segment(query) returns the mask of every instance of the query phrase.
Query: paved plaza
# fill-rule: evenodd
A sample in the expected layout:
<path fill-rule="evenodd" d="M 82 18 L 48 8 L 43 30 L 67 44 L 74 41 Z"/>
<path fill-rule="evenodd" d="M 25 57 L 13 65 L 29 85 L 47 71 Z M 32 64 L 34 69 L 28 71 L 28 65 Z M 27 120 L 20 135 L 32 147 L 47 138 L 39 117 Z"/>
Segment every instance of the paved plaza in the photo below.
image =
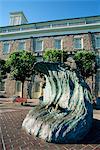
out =
<path fill-rule="evenodd" d="M 31 135 L 27 134 L 24 130 L 22 130 L 21 126 L 24 119 L 29 110 L 33 107 L 29 105 L 32 103 L 30 103 L 26 106 L 21 106 L 20 104 L 4 103 L 0 102 L 0 150 L 100 150 L 100 110 L 94 110 L 94 115 L 93 126 L 91 130 L 85 138 L 84 140 L 77 144 L 58 144 L 48 143 Z M 36 103 L 32 104 L 35 105 L 35 104 Z"/>

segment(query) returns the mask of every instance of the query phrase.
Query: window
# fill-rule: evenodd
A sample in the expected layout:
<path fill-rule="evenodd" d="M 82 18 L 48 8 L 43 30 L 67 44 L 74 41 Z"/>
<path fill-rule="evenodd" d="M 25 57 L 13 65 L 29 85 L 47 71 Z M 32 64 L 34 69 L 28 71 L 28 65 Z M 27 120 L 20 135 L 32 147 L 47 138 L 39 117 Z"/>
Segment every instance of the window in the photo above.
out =
<path fill-rule="evenodd" d="M 5 81 L 1 81 L 3 82 L 0 82 L 0 91 L 5 91 Z"/>
<path fill-rule="evenodd" d="M 14 25 L 20 24 L 19 23 L 19 19 L 20 19 L 17 15 L 14 19 Z"/>
<path fill-rule="evenodd" d="M 25 50 L 25 41 L 20 41 L 18 46 L 18 50 Z"/>
<path fill-rule="evenodd" d="M 83 39 L 81 38 L 74 38 L 74 48 L 77 49 L 82 49 L 83 47 Z"/>
<path fill-rule="evenodd" d="M 15 17 L 10 17 L 10 25 L 16 25 L 20 23 L 20 17 L 18 16 L 13 16 Z"/>
<path fill-rule="evenodd" d="M 21 82 L 20 81 L 16 81 L 16 92 L 21 92 Z"/>
<path fill-rule="evenodd" d="M 55 39 L 54 47 L 57 49 L 61 49 L 61 39 Z"/>
<path fill-rule="evenodd" d="M 4 43 L 3 46 L 3 54 L 8 54 L 10 50 L 10 44 L 8 43 Z"/>
<path fill-rule="evenodd" d="M 42 51 L 43 49 L 43 41 L 41 40 L 36 40 L 35 43 L 35 51 Z"/>
<path fill-rule="evenodd" d="M 96 48 L 100 48 L 100 36 L 96 36 L 95 41 Z"/>

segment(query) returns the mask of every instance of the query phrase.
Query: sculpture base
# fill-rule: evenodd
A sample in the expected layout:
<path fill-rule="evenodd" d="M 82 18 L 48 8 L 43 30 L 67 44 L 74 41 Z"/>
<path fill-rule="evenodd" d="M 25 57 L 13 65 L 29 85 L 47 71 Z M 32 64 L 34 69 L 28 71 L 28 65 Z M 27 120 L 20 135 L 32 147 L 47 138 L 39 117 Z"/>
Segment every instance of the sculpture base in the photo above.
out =
<path fill-rule="evenodd" d="M 24 120 L 22 126 L 22 128 L 26 130 L 29 134 L 34 135 L 40 138 L 45 140 L 46 141 L 54 143 L 74 143 L 78 142 L 84 138 L 85 136 L 89 131 L 92 125 L 92 116 L 91 116 L 88 114 L 84 117 L 80 119 L 77 117 L 77 113 L 79 112 L 71 111 L 64 111 L 63 109 L 63 112 L 59 110 L 56 110 L 52 107 L 51 107 L 47 109 L 42 106 L 36 106 L 30 111 Z M 88 123 L 87 121 L 88 119 Z M 91 115 L 91 112 L 90 113 Z"/>

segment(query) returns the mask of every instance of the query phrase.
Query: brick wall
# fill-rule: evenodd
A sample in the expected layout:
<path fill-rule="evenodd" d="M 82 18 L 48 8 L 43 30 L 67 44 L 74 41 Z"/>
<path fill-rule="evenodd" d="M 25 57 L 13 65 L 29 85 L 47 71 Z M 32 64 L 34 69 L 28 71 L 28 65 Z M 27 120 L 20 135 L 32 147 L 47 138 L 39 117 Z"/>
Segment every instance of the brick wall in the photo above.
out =
<path fill-rule="evenodd" d="M 24 84 L 24 90 L 23 97 L 27 98 L 28 95 L 27 86 L 28 81 L 27 80 Z"/>
<path fill-rule="evenodd" d="M 26 47 L 26 50 L 30 50 L 29 51 L 33 50 L 33 40 L 32 39 L 29 39 L 25 40 L 26 45 L 25 43 Z"/>
<path fill-rule="evenodd" d="M 5 55 L 4 55 L 2 51 L 3 51 L 3 43 L 4 42 L 0 41 L 0 58 L 3 59 L 7 59 L 8 55 L 9 54 Z"/>
<path fill-rule="evenodd" d="M 44 38 L 43 41 L 44 42 L 43 46 L 44 50 L 48 48 L 53 48 L 54 43 L 53 42 L 54 40 L 53 39 L 55 38 L 51 37 L 46 37 L 48 38 Z"/>
<path fill-rule="evenodd" d="M 54 41 L 57 37 L 58 38 L 62 39 L 63 43 L 62 41 L 62 46 L 65 51 L 75 51 L 74 46 L 74 41 L 73 43 L 74 39 L 74 36 L 77 36 L 75 35 L 64 35 L 66 36 L 51 37 L 41 38 L 43 41 L 43 48 L 44 50 L 48 48 L 54 48 Z M 91 33 L 87 33 L 89 34 L 80 34 L 79 36 L 83 38 L 83 49 L 90 50 L 94 49 L 93 48 L 93 43 L 94 41 L 92 43 L 91 39 L 94 40 L 93 38 L 93 34 L 92 36 Z M 19 40 L 11 40 L 13 41 L 8 41 L 10 44 L 10 53 L 11 53 L 16 50 L 18 49 L 18 43 L 21 41 Z M 33 39 L 27 39 L 25 40 L 26 50 L 33 50 Z M 0 57 L 4 59 L 8 57 L 9 55 L 10 54 L 6 55 L 3 55 L 2 50 L 3 46 L 3 42 L 0 42 Z"/>
<path fill-rule="evenodd" d="M 63 49 L 66 51 L 73 51 L 74 50 L 73 43 L 73 35 L 66 35 L 63 39 Z"/>
<path fill-rule="evenodd" d="M 74 49 L 74 37 L 78 36 L 82 38 L 83 38 L 83 49 L 88 50 L 93 50 L 94 49 L 93 45 L 94 41 L 91 40 L 94 40 L 93 35 L 90 33 L 86 33 L 88 34 L 73 35 L 68 35 L 55 37 L 51 37 L 43 38 L 44 45 L 44 49 L 49 48 L 54 48 L 54 41 L 57 37 L 58 38 L 62 39 L 62 48 L 66 51 L 70 52 L 71 51 L 77 51 L 77 49 Z"/>
<path fill-rule="evenodd" d="M 0 58 L 3 59 L 7 59 L 8 58 L 10 54 L 11 53 L 17 50 L 18 49 L 18 45 L 20 41 L 21 40 L 13 40 L 9 41 L 6 42 L 9 42 L 10 46 L 10 53 L 9 54 L 3 54 L 3 43 L 1 40 L 0 45 Z M 15 87 L 15 83 L 16 81 L 10 79 L 9 76 L 8 77 L 5 81 L 6 81 L 5 86 L 5 91 L 6 91 L 3 95 L 7 97 L 12 97 L 10 96 L 16 95 Z M 26 49 L 29 50 L 30 50 L 31 46 L 30 43 L 31 45 L 31 39 L 26 39 L 28 40 L 25 40 Z M 27 84 L 25 81 L 24 92 L 24 97 L 28 96 L 27 95 Z"/>
<path fill-rule="evenodd" d="M 12 97 L 14 95 L 18 96 L 19 94 L 16 90 L 16 81 L 15 80 L 11 80 L 9 77 L 4 81 L 6 81 L 5 84 L 5 91 L 2 95 L 6 96 L 7 97 Z M 24 91 L 23 95 L 26 99 L 27 97 L 27 80 L 24 85 Z M 21 97 L 21 93 L 20 91 L 20 95 Z"/>
<path fill-rule="evenodd" d="M 89 50 L 93 50 L 95 45 L 95 39 L 93 33 L 88 33 L 86 34 L 73 35 L 69 35 L 54 37 L 47 37 L 41 38 L 43 41 L 43 48 L 44 50 L 48 48 L 54 48 L 54 41 L 57 37 L 58 38 L 62 39 L 63 43 L 62 41 L 62 48 L 66 51 L 70 52 L 73 51 L 78 51 L 74 49 L 74 38 L 75 36 L 79 36 L 83 38 L 83 49 Z M 8 78 L 6 82 L 6 95 L 9 97 L 15 94 L 15 81 L 11 80 Z M 18 43 L 21 41 L 19 40 L 13 40 L 9 41 L 9 42 L 11 46 L 10 47 L 10 53 L 14 51 L 18 48 Z M 26 49 L 27 50 L 33 50 L 33 40 L 35 39 L 25 39 Z M 9 56 L 9 54 L 7 55 L 3 55 L 2 50 L 3 46 L 3 42 L 0 42 L 0 58 L 5 59 Z M 24 97 L 27 97 L 27 82 L 25 82 L 24 91 Z M 92 87 L 92 81 L 91 83 L 92 79 L 90 77 L 88 80 L 89 85 Z M 98 36 L 98 33 L 97 34 Z M 98 88 L 98 85 L 97 86 Z"/>
<path fill-rule="evenodd" d="M 15 95 L 15 80 L 11 80 L 9 74 L 7 80 L 6 78 L 5 91 L 5 95 L 6 97 L 10 97 L 14 95 Z"/>
<path fill-rule="evenodd" d="M 88 34 L 84 34 L 86 35 L 83 35 L 83 49 L 88 50 L 92 49 L 91 48 L 90 37 Z"/>

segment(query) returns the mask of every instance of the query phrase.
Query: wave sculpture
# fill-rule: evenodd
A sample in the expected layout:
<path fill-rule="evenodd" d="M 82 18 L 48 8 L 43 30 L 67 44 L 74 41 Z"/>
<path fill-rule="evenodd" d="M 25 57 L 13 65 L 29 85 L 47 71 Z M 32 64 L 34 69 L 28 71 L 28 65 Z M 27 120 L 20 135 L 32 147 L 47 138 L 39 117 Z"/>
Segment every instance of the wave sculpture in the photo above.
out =
<path fill-rule="evenodd" d="M 43 73 L 45 77 L 46 81 L 46 85 L 44 89 L 44 93 L 43 100 L 41 104 L 41 105 L 36 106 L 30 111 L 29 112 L 23 122 L 22 127 L 29 133 L 36 136 L 49 142 L 60 143 L 73 143 L 78 142 L 83 139 L 90 129 L 92 125 L 93 114 L 92 101 L 90 90 L 88 86 L 75 70 L 70 70 L 69 67 L 63 64 L 63 65 L 56 63 L 39 62 L 35 64 L 34 69 L 40 73 Z"/>

